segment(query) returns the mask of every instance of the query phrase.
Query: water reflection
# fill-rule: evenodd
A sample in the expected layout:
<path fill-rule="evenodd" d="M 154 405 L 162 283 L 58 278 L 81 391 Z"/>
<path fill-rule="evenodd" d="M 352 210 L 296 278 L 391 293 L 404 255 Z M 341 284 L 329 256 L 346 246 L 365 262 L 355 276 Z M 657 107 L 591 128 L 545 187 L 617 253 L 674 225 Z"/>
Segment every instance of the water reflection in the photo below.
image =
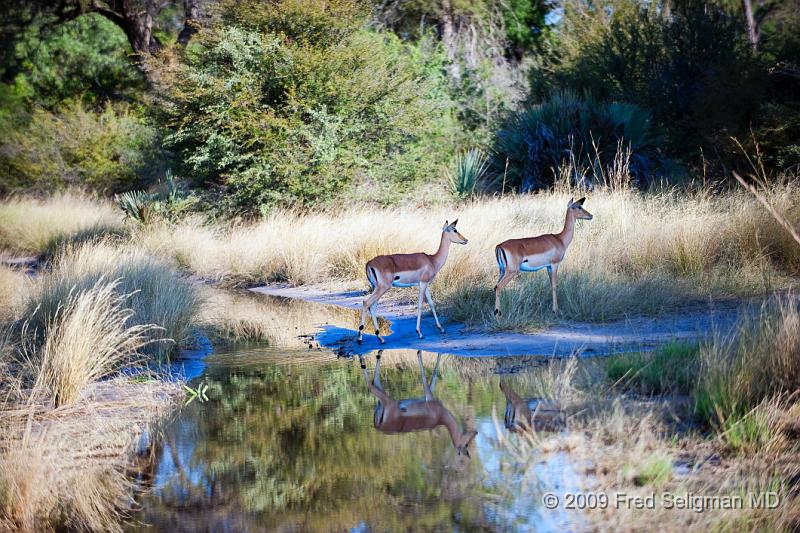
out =
<path fill-rule="evenodd" d="M 434 369 L 429 382 L 423 363 L 421 350 L 416 351 L 424 394 L 423 398 L 394 399 L 385 392 L 380 382 L 380 366 L 383 350 L 379 350 L 376 356 L 376 363 L 372 380 L 370 380 L 363 355 L 358 357 L 368 390 L 378 399 L 374 415 L 374 427 L 385 434 L 405 433 L 423 430 L 431 430 L 442 425 L 447 428 L 454 446 L 460 455 L 470 456 L 467 446 L 478 433 L 474 430 L 462 431 L 453 415 L 434 394 L 442 354 L 437 354 Z"/>
<path fill-rule="evenodd" d="M 547 399 L 539 397 L 524 399 L 517 394 L 507 380 L 501 379 L 499 385 L 506 398 L 506 407 L 504 419 L 504 424 L 507 429 L 513 432 L 517 432 L 521 430 L 533 429 L 537 431 L 557 431 L 564 428 L 566 424 L 566 414 L 553 402 Z"/>
<path fill-rule="evenodd" d="M 546 525 L 552 514 L 542 515 L 538 491 L 509 495 L 501 454 L 494 443 L 495 429 L 491 419 L 492 407 L 506 403 L 494 372 L 511 364 L 510 359 L 462 359 L 410 351 L 386 351 L 376 361 L 372 378 L 352 359 L 339 358 L 327 351 L 262 348 L 209 356 L 203 376 L 194 381 L 207 381 L 209 402 L 189 404 L 163 431 L 151 476 L 153 488 L 139 498 L 140 507 L 130 530 L 173 531 L 230 531 L 453 530 L 563 529 Z M 458 447 L 465 448 L 476 432 L 462 432 L 457 420 L 478 429 L 471 460 L 458 454 Z M 554 470 L 563 489 L 573 482 L 570 470 L 560 465 Z M 400 399 L 419 397 L 420 373 L 425 398 L 395 401 L 385 391 Z M 383 422 L 373 409 L 376 396 L 382 405 Z M 443 424 L 449 430 L 413 431 L 409 429 L 431 429 Z M 441 406 L 429 412 L 424 404 Z M 428 380 L 426 366 L 434 372 Z M 512 365 L 524 365 L 521 358 Z"/>

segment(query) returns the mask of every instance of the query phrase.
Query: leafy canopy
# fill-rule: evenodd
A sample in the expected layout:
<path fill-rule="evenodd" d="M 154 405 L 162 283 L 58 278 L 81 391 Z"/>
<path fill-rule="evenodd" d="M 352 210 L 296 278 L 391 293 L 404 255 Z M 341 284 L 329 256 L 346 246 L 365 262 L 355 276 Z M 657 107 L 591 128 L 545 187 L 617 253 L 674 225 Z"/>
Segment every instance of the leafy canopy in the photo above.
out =
<path fill-rule="evenodd" d="M 332 198 L 347 185 L 354 187 L 378 183 L 387 189 L 402 190 L 437 171 L 441 161 L 447 157 L 452 105 L 443 80 L 439 54 L 423 55 L 417 47 L 402 43 L 396 36 L 366 29 L 366 12 L 359 4 L 346 0 L 306 2 L 288 0 L 264 6 L 257 2 L 237 2 L 224 5 L 221 25 L 204 31 L 183 56 L 180 64 L 165 80 L 164 89 L 170 103 L 164 118 L 172 132 L 167 140 L 185 162 L 185 173 L 204 183 L 223 184 L 232 205 L 252 211 L 280 203 L 308 204 Z"/>

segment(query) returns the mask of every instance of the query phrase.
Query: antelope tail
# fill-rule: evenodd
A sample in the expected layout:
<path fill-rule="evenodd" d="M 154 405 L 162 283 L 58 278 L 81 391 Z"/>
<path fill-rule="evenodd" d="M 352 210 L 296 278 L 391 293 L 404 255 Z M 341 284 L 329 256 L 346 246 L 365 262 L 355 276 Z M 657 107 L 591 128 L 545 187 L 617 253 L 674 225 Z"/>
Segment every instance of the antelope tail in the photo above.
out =
<path fill-rule="evenodd" d="M 366 276 L 368 281 L 373 289 L 374 289 L 377 283 L 377 278 L 376 273 L 374 268 L 368 265 L 365 268 L 366 272 Z"/>
<path fill-rule="evenodd" d="M 506 270 L 507 260 L 505 252 L 500 246 L 497 246 L 495 250 L 496 258 L 498 265 L 500 273 L 500 279 L 504 276 Z"/>

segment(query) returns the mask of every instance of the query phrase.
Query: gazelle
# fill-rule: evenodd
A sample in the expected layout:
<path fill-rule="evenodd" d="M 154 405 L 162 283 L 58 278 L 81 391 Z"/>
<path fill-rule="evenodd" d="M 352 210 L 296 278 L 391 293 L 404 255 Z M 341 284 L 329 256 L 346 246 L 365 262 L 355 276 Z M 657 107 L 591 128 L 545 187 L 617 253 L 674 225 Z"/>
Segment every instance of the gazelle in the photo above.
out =
<path fill-rule="evenodd" d="M 590 220 L 594 217 L 582 207 L 586 198 L 582 198 L 577 201 L 569 200 L 567 208 L 564 226 L 561 232 L 557 234 L 547 234 L 534 237 L 507 240 L 496 246 L 495 253 L 500 273 L 500 278 L 495 288 L 495 315 L 500 317 L 499 296 L 501 290 L 521 272 L 533 272 L 546 268 L 549 276 L 552 293 L 552 308 L 554 313 L 559 313 L 556 291 L 558 267 L 563 260 L 573 238 L 575 222 L 578 219 Z"/>
<path fill-rule="evenodd" d="M 366 275 L 373 291 L 363 302 L 357 341 L 361 342 L 367 311 L 371 315 L 375 329 L 375 334 L 381 344 L 385 341 L 380 335 L 378 323 L 374 307 L 379 299 L 392 287 L 409 287 L 418 284 L 419 292 L 416 330 L 420 339 L 424 338 L 420 330 L 423 299 L 427 299 L 435 320 L 437 328 L 444 334 L 444 329 L 440 324 L 428 287 L 447 260 L 450 243 L 467 244 L 467 239 L 456 230 L 457 219 L 451 224 L 445 221 L 438 250 L 432 255 L 424 253 L 398 254 L 376 256 L 365 264 Z"/>
<path fill-rule="evenodd" d="M 477 431 L 461 431 L 455 418 L 451 413 L 434 394 L 440 359 L 440 353 L 437 356 L 433 374 L 429 382 L 427 378 L 420 349 L 417 354 L 425 398 L 394 400 L 383 390 L 380 380 L 380 367 L 382 351 L 378 352 L 372 380 L 370 380 L 363 355 L 359 356 L 361 366 L 368 389 L 378 400 L 374 415 L 374 428 L 386 434 L 404 433 L 422 430 L 431 430 L 439 426 L 445 426 L 459 455 L 470 456 L 467 447 L 477 434 Z"/>
<path fill-rule="evenodd" d="M 504 419 L 504 424 L 507 429 L 513 432 L 517 432 L 521 429 L 531 429 L 545 431 L 556 431 L 565 425 L 565 413 L 556 407 L 553 403 L 541 398 L 522 399 L 504 380 L 500 380 L 500 387 L 506 398 L 506 407 Z"/>

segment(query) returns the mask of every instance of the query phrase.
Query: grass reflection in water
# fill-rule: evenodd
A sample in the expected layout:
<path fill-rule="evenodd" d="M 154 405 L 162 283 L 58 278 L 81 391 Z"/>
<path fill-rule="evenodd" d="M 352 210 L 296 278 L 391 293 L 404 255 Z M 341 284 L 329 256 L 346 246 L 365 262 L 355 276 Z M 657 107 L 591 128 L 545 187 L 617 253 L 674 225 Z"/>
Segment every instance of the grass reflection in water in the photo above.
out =
<path fill-rule="evenodd" d="M 382 434 L 373 427 L 375 400 L 368 392 L 357 359 L 338 359 L 323 351 L 311 362 L 307 351 L 263 350 L 212 357 L 202 379 L 208 384 L 209 403 L 189 405 L 165 431 L 152 475 L 153 490 L 143 495 L 137 521 L 159 530 L 249 530 L 296 529 L 326 531 L 366 526 L 374 530 L 439 529 L 490 529 L 497 516 L 490 509 L 501 497 L 486 479 L 480 453 L 472 453 L 472 459 L 458 455 L 445 428 L 394 435 Z M 463 426 L 476 427 L 476 417 L 489 417 L 492 404 L 505 402 L 495 380 L 465 376 L 444 355 L 436 394 Z M 398 397 L 423 397 L 416 352 L 385 352 L 381 375 L 384 387 Z M 472 362 L 471 374 L 491 374 L 493 359 Z M 424 354 L 430 374 L 435 354 Z"/>

